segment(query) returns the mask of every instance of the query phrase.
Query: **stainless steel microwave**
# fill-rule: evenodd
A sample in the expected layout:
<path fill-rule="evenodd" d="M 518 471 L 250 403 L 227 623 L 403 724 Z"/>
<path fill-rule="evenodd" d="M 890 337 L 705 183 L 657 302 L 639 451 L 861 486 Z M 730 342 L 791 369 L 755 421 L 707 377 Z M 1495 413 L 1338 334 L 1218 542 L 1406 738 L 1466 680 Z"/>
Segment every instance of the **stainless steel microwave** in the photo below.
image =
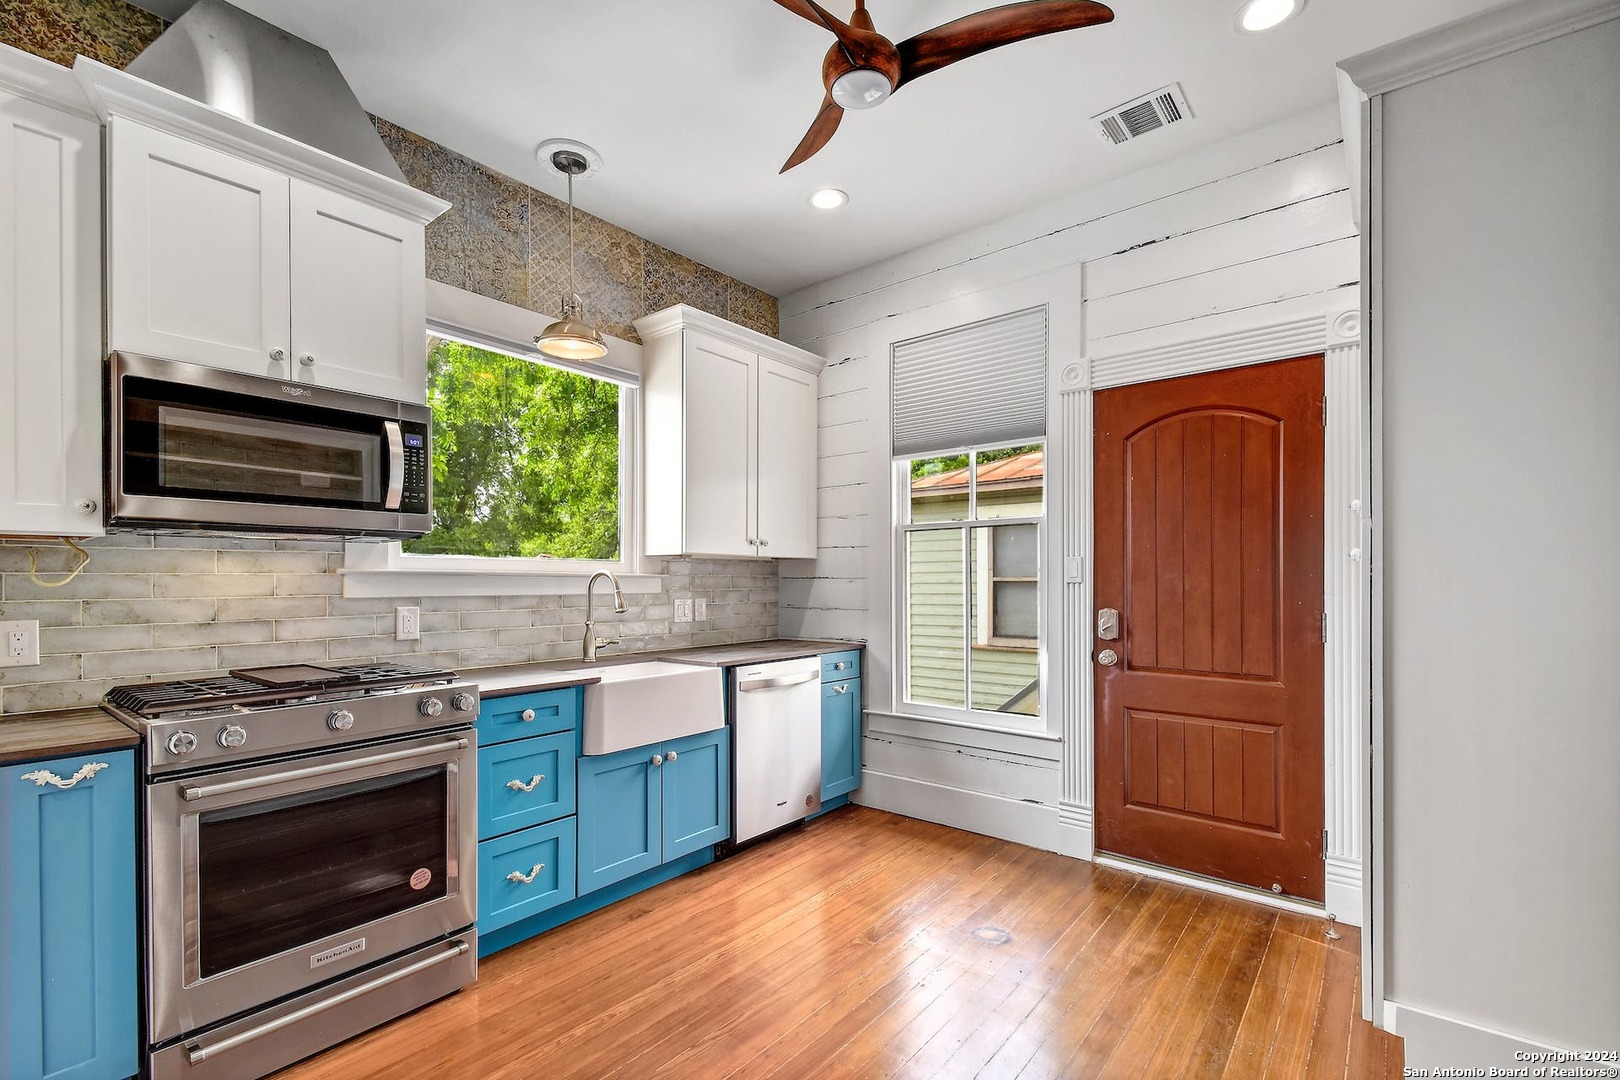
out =
<path fill-rule="evenodd" d="M 106 524 L 116 528 L 400 538 L 419 536 L 431 528 L 431 412 L 426 406 L 126 353 L 115 353 L 108 359 Z"/>

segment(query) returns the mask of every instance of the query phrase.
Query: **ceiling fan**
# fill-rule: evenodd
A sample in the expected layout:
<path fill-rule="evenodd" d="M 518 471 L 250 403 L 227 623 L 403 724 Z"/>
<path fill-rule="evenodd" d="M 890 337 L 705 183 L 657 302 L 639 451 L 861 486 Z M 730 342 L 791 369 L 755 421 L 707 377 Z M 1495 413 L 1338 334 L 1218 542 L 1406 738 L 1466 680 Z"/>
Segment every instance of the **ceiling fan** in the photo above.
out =
<path fill-rule="evenodd" d="M 837 40 L 824 57 L 822 74 L 827 93 L 815 121 L 780 171 L 785 173 L 817 153 L 834 136 L 845 110 L 872 108 L 914 79 L 987 50 L 1042 35 L 1109 22 L 1114 14 L 1107 6 L 1087 0 L 1030 0 L 989 9 L 948 22 L 896 44 L 876 32 L 863 0 L 855 0 L 855 9 L 848 22 L 842 21 L 812 0 L 775 0 L 781 6 L 832 32 Z"/>

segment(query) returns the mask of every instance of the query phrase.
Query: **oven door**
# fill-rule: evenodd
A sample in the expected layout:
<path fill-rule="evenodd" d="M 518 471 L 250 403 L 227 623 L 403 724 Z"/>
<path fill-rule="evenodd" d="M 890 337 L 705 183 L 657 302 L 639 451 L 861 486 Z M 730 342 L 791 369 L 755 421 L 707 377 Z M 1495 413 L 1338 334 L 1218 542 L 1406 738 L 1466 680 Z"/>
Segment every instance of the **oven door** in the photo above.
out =
<path fill-rule="evenodd" d="M 252 767 L 227 769 L 153 784 L 147 790 L 148 891 L 149 1042 L 158 1044 L 470 927 L 476 912 L 476 751 L 471 730 L 383 743 Z"/>
<path fill-rule="evenodd" d="M 354 535 L 418 535 L 429 529 L 431 412 L 424 406 L 128 354 L 115 354 L 109 362 L 111 415 L 108 470 L 108 525 L 168 525 Z"/>

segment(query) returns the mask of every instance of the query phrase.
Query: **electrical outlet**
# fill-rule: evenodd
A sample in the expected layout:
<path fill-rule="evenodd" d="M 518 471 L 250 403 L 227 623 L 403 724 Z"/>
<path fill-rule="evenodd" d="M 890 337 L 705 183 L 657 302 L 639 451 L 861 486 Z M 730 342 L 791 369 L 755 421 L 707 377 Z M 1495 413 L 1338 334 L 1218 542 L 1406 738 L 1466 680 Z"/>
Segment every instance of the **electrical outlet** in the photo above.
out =
<path fill-rule="evenodd" d="M 414 641 L 420 639 L 421 629 L 420 607 L 396 607 L 396 640 L 403 641 Z"/>
<path fill-rule="evenodd" d="M 673 609 L 673 621 L 677 623 L 684 623 L 693 622 L 693 598 L 675 598 Z"/>
<path fill-rule="evenodd" d="M 35 620 L 0 622 L 0 663 L 0 667 L 36 666 L 40 664 L 39 643 L 39 622 Z"/>
<path fill-rule="evenodd" d="M 705 598 L 694 598 L 694 620 L 698 622 L 706 621 L 707 617 L 707 602 Z"/>

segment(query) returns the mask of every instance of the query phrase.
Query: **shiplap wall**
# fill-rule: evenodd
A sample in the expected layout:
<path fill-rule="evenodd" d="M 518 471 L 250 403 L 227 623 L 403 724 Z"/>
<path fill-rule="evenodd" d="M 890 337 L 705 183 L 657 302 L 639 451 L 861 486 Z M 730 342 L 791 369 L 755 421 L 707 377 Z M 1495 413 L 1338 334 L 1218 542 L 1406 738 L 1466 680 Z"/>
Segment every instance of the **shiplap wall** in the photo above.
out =
<path fill-rule="evenodd" d="M 937 312 L 942 330 L 978 296 L 1052 283 L 1052 311 L 1081 307 L 1082 338 L 1077 354 L 1049 356 L 1053 375 L 1078 361 L 1135 352 L 1358 307 L 1359 256 L 1337 110 L 1327 105 L 1114 182 L 807 289 L 782 300 L 783 338 L 832 358 L 821 387 L 821 557 L 814 562 L 783 563 L 780 590 L 783 634 L 868 638 L 866 772 L 863 802 L 1059 850 L 1068 849 L 1057 828 L 1061 764 L 1080 752 L 1076 723 L 1058 693 L 1044 694 L 1048 715 L 1045 735 L 977 731 L 889 715 L 894 713 L 892 483 L 889 447 L 889 348 L 900 332 L 913 332 Z M 1048 498 L 1048 527 L 1063 552 L 1086 551 L 1082 537 L 1057 535 L 1060 521 L 1086 519 L 1064 511 L 1072 493 L 1054 487 Z M 1088 655 L 1090 641 L 1055 643 L 1048 619 L 1050 677 L 1055 686 L 1065 674 L 1064 659 Z M 1083 266 L 1083 288 L 1069 289 L 1075 266 Z"/>

